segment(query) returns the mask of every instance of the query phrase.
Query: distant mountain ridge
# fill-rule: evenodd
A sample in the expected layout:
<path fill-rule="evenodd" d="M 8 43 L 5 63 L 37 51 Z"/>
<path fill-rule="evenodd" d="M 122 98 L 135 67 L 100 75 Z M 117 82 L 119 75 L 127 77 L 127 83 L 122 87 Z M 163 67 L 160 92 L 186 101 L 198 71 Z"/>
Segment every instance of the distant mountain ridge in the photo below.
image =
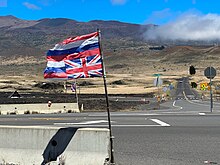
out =
<path fill-rule="evenodd" d="M 9 16 L 0 16 L 0 28 L 5 27 L 10 28 L 8 29 L 22 28 L 29 27 L 34 25 L 38 23 L 38 21 L 30 21 L 22 20 L 18 18 L 11 15 L 7 15 Z"/>
<path fill-rule="evenodd" d="M 10 15 L 11 16 L 0 16 L 0 59 L 1 63 L 0 68 L 2 75 L 18 75 L 22 74 L 33 75 L 40 75 L 42 78 L 42 73 L 46 65 L 46 51 L 51 48 L 57 43 L 67 38 L 94 32 L 98 27 L 101 31 L 101 35 L 104 58 L 106 66 L 108 72 L 115 73 L 131 74 L 148 72 L 150 70 L 161 71 L 176 69 L 176 65 L 186 67 L 187 70 L 188 65 L 196 65 L 201 67 L 205 64 L 203 60 L 207 61 L 220 67 L 219 64 L 220 56 L 219 58 L 220 47 L 217 45 L 205 45 L 198 47 L 195 47 L 196 43 L 199 46 L 200 43 L 194 42 L 184 42 L 184 44 L 188 44 L 188 46 L 182 45 L 176 46 L 174 42 L 158 41 L 159 46 L 164 45 L 164 50 L 149 50 L 151 43 L 146 41 L 144 37 L 145 32 L 150 28 L 154 28 L 158 26 L 152 24 L 146 25 L 133 24 L 115 21 L 94 20 L 87 22 L 81 22 L 74 20 L 63 18 L 55 18 L 51 19 L 47 18 L 38 20 L 23 20 Z"/>
<path fill-rule="evenodd" d="M 87 33 L 92 31 L 96 31 L 98 27 L 100 29 L 107 34 L 106 38 L 119 37 L 129 37 L 139 39 L 145 30 L 146 31 L 151 25 L 145 25 L 133 24 L 116 21 L 112 21 L 94 20 L 87 22 L 81 22 L 65 18 L 48 18 L 37 20 L 23 20 L 15 17 L 11 15 L 8 16 L 0 16 L 0 28 L 3 28 L 8 31 L 17 29 L 21 30 L 22 29 L 31 32 L 32 29 L 34 33 L 35 32 L 38 31 L 42 31 L 48 34 L 55 32 L 60 32 L 58 33 L 65 34 L 70 32 L 72 33 L 68 35 L 75 34 L 79 35 Z M 118 34 L 120 34 L 123 36 L 118 36 Z"/>
<path fill-rule="evenodd" d="M 143 34 L 151 25 L 144 25 L 132 24 L 115 21 L 109 21 L 95 20 L 87 22 L 79 22 L 74 20 L 63 18 L 55 18 L 51 19 L 47 18 L 39 20 L 33 20 L 29 21 L 20 19 L 10 15 L 8 16 L 0 16 L 0 46 L 2 51 L 0 51 L 0 57 L 13 56 L 38 56 L 44 52 L 50 47 L 66 38 L 71 36 L 75 36 L 89 33 L 93 32 L 100 28 L 102 35 L 103 41 L 107 44 L 112 42 L 123 41 L 124 43 L 132 41 L 137 41 L 144 42 Z M 26 51 L 27 48 L 33 50 L 30 54 L 30 50 Z"/>

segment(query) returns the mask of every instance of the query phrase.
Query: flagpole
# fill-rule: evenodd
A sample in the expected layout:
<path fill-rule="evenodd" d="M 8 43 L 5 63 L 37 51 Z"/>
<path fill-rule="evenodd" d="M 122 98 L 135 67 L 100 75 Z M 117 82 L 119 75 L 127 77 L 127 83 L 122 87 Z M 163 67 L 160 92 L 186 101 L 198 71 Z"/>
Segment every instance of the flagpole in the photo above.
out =
<path fill-rule="evenodd" d="M 115 165 L 114 158 L 113 140 L 114 138 L 112 134 L 111 121 L 110 115 L 109 102 L 107 88 L 106 80 L 106 76 L 104 64 L 102 52 L 101 46 L 100 42 L 101 44 L 101 39 L 100 35 L 101 33 L 99 29 L 97 29 L 98 35 L 99 44 L 99 48 L 101 59 L 102 64 L 103 76 L 104 86 L 105 90 L 106 104 L 107 111 L 108 117 L 108 122 L 110 134 L 110 165 Z"/>

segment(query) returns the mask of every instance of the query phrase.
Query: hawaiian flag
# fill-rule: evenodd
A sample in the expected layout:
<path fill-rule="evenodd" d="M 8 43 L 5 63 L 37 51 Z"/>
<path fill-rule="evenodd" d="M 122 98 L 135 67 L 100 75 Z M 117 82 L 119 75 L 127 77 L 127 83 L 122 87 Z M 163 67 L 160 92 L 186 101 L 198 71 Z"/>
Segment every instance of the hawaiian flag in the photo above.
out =
<path fill-rule="evenodd" d="M 71 90 L 72 92 L 76 92 L 76 83 L 73 83 L 71 86 Z"/>
<path fill-rule="evenodd" d="M 69 38 L 60 43 L 56 44 L 54 48 L 50 49 L 47 53 L 47 66 L 44 72 L 44 78 L 49 79 L 73 79 L 82 78 L 95 77 L 99 77 L 103 76 L 102 63 L 100 52 L 98 36 L 99 35 L 98 31 L 90 34 Z"/>

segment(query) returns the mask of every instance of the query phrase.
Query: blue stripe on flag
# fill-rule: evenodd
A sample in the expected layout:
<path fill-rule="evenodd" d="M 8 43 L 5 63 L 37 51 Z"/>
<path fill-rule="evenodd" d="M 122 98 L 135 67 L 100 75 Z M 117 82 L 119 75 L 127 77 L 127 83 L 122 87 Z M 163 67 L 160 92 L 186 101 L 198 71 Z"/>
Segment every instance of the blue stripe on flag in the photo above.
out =
<path fill-rule="evenodd" d="M 44 73 L 65 73 L 66 72 L 66 68 L 65 67 L 59 68 L 51 67 L 47 67 L 44 71 Z"/>

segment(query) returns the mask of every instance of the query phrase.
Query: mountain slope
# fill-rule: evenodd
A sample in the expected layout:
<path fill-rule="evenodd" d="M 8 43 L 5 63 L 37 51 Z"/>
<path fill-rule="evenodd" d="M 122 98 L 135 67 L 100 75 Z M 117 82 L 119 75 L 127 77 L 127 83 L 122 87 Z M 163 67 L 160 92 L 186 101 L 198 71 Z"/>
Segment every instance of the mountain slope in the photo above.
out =
<path fill-rule="evenodd" d="M 78 22 L 73 20 L 61 18 L 53 19 L 43 19 L 36 21 L 28 21 L 22 20 L 12 16 L 2 16 L 0 19 L 0 47 L 4 50 L 0 52 L 0 56 L 6 57 L 4 56 L 23 55 L 31 55 L 26 51 L 22 52 L 16 51 L 20 48 L 22 49 L 28 47 L 36 51 L 36 49 L 39 49 L 38 54 L 39 52 L 43 53 L 57 43 L 68 37 L 90 33 L 100 29 L 102 33 L 103 42 L 107 43 L 112 41 L 123 40 L 123 42 L 131 42 L 128 40 L 136 40 L 143 41 L 142 32 L 148 28 L 148 25 L 144 26 L 143 25 L 131 24 L 114 21 L 102 21 Z M 37 54 L 32 54 L 33 56 L 37 56 Z"/>
<path fill-rule="evenodd" d="M 155 27 L 155 25 L 144 25 L 132 24 L 115 21 L 109 21 L 95 20 L 88 22 L 79 22 L 74 20 L 62 18 L 50 19 L 43 19 L 35 21 L 30 21 L 22 20 L 13 16 L 0 16 L 0 46 L 1 74 L 11 74 L 15 75 L 26 74 L 30 75 L 33 74 L 41 76 L 46 64 L 45 55 L 46 51 L 51 48 L 57 43 L 69 37 L 90 33 L 100 29 L 102 36 L 102 41 L 103 53 L 105 57 L 105 62 L 108 72 L 113 73 L 128 73 L 132 74 L 137 73 L 145 73 L 153 70 L 154 72 L 163 71 L 174 70 L 182 65 L 184 70 L 187 70 L 188 65 L 194 64 L 200 67 L 200 66 L 205 65 L 205 62 L 212 63 L 218 67 L 219 56 L 220 48 L 217 46 L 212 47 L 179 46 L 170 46 L 162 42 L 167 47 L 163 50 L 149 50 L 149 44 L 144 39 L 144 33 L 150 28 Z"/>
<path fill-rule="evenodd" d="M 35 21 L 27 21 L 19 19 L 11 15 L 7 15 L 9 16 L 0 16 L 0 28 L 5 27 L 9 28 L 10 29 L 23 28 L 33 26 L 39 22 Z"/>

